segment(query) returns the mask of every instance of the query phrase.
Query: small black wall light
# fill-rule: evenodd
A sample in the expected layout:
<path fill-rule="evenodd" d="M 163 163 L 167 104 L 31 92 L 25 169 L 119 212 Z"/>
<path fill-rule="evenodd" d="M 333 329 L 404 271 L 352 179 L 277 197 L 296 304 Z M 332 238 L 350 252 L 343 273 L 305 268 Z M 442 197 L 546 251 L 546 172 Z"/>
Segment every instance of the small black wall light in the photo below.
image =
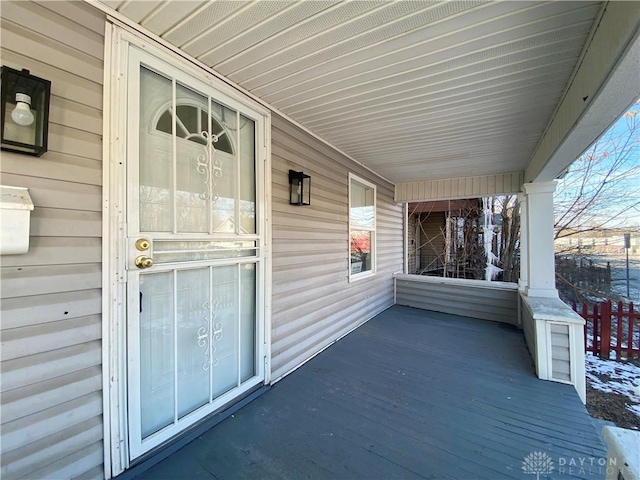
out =
<path fill-rule="evenodd" d="M 290 198 L 290 204 L 295 205 L 310 205 L 310 176 L 306 175 L 302 172 L 297 172 L 293 170 L 289 170 Z"/>
<path fill-rule="evenodd" d="M 1 66 L 1 126 L 1 149 L 36 156 L 40 156 L 47 151 L 50 95 L 51 81 L 31 75 L 27 69 L 20 71 L 5 66 Z"/>

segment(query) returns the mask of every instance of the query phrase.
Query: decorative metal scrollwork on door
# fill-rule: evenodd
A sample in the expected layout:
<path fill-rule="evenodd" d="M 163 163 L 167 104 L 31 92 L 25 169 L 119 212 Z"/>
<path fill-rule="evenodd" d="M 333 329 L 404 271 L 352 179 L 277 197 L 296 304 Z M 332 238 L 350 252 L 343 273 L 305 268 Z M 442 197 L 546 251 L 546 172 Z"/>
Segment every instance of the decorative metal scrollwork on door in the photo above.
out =
<path fill-rule="evenodd" d="M 206 370 L 219 364 L 219 360 L 215 355 L 217 348 L 217 343 L 222 339 L 223 331 L 221 322 L 215 322 L 216 316 L 214 309 L 220 305 L 218 300 L 208 301 L 203 304 L 203 309 L 207 310 L 208 314 L 204 316 L 205 326 L 198 328 L 197 337 L 198 346 L 205 349 L 205 355 L 207 358 L 202 365 L 202 369 Z"/>
<path fill-rule="evenodd" d="M 204 154 L 198 155 L 196 168 L 197 172 L 205 177 L 204 182 L 207 187 L 207 191 L 200 194 L 200 198 L 214 202 L 219 198 L 218 194 L 214 193 L 214 189 L 217 184 L 216 179 L 222 178 L 222 164 L 221 160 L 215 157 L 216 150 L 213 144 L 218 142 L 219 137 L 215 134 L 210 135 L 205 130 L 200 133 L 207 143 L 204 146 Z"/>

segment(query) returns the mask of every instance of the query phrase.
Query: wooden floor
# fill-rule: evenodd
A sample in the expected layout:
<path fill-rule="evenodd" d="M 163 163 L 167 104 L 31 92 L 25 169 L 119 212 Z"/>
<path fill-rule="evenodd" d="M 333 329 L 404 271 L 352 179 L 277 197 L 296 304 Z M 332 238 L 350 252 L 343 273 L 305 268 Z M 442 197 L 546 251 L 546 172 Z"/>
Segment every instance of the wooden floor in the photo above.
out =
<path fill-rule="evenodd" d="M 604 469 L 597 464 L 605 455 L 603 443 L 572 386 L 538 380 L 520 330 L 486 321 L 396 306 L 382 313 L 276 384 L 272 389 L 170 457 L 137 477 L 143 479 L 304 479 L 367 479 L 412 478 L 493 479 L 511 478 L 536 479 L 536 475 L 523 472 L 523 460 L 536 451 L 551 458 L 552 472 L 539 478 L 604 478 Z M 538 465 L 538 472 L 549 472 Z"/>

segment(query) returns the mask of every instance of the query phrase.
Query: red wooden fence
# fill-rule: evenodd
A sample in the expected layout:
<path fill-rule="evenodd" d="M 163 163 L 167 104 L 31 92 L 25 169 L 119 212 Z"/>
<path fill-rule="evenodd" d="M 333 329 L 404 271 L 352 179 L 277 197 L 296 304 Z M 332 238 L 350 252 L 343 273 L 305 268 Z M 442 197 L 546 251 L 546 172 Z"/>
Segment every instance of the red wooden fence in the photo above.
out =
<path fill-rule="evenodd" d="M 625 312 L 625 305 L 619 301 L 616 309 L 612 308 L 612 303 L 608 301 L 593 305 L 590 309 L 586 304 L 582 304 L 580 308 L 574 303 L 572 308 L 586 320 L 584 331 L 586 351 L 605 359 L 610 359 L 615 352 L 615 359 L 640 359 L 640 311 L 635 311 L 633 303 L 629 303 Z"/>

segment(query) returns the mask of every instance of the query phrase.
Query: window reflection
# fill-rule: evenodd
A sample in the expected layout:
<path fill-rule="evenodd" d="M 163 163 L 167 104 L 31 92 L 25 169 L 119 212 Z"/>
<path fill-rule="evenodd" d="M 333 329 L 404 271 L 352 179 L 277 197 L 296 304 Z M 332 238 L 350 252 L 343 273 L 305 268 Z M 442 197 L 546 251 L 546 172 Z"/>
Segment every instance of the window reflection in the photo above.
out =
<path fill-rule="evenodd" d="M 350 253 L 351 275 L 356 275 L 365 272 L 373 271 L 374 269 L 376 215 L 375 208 L 375 187 L 351 178 L 350 183 L 349 215 L 350 223 Z"/>

